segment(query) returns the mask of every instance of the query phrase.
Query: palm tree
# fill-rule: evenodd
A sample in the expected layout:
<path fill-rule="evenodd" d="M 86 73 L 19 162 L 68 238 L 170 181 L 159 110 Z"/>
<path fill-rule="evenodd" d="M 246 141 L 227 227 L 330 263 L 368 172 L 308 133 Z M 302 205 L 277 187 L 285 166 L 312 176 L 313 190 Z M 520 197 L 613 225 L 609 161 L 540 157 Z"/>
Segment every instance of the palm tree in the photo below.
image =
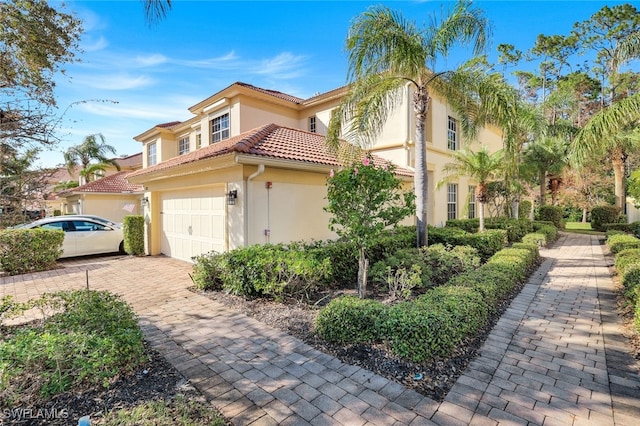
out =
<path fill-rule="evenodd" d="M 373 6 L 356 19 L 350 28 L 346 43 L 349 59 L 350 92 L 343 100 L 330 121 L 327 140 L 334 148 L 338 147 L 340 138 L 361 146 L 370 144 L 381 131 L 389 115 L 399 103 L 402 88 L 409 84 L 413 91 L 413 105 L 415 116 L 415 172 L 414 184 L 416 196 L 417 246 L 427 246 L 427 183 L 425 121 L 430 106 L 431 92 L 446 96 L 454 92 L 451 83 L 458 81 L 463 85 L 470 83 L 468 79 L 458 78 L 464 71 L 478 71 L 479 61 L 473 61 L 451 71 L 437 71 L 438 61 L 444 59 L 456 45 L 466 46 L 473 45 L 473 52 L 475 56 L 484 49 L 489 35 L 488 22 L 481 11 L 472 7 L 470 1 L 462 0 L 440 21 L 434 17 L 430 26 L 421 30 L 400 15 L 383 6 Z"/>
<path fill-rule="evenodd" d="M 547 179 L 551 180 L 549 186 L 552 192 L 552 204 L 556 204 L 558 184 L 563 170 L 568 162 L 567 153 L 569 146 L 565 138 L 559 137 L 545 137 L 527 146 L 524 152 L 524 166 L 534 174 L 539 186 L 539 200 L 540 206 L 545 205 L 546 197 Z"/>
<path fill-rule="evenodd" d="M 633 131 L 640 123 L 640 94 L 636 94 L 611 105 L 592 116 L 583 128 L 579 131 L 570 148 L 570 158 L 579 166 L 587 162 L 591 156 L 600 156 L 607 155 L 610 159 L 614 172 L 614 184 L 616 200 L 616 206 L 623 210 L 626 202 L 625 187 L 625 172 L 627 156 L 632 149 L 636 149 L 640 146 L 640 142 Z"/>
<path fill-rule="evenodd" d="M 157 23 L 165 17 L 168 12 L 172 7 L 172 0 L 143 0 L 145 12 L 145 16 L 147 21 L 150 25 Z"/>
<path fill-rule="evenodd" d="M 484 207 L 488 197 L 488 184 L 497 179 L 503 167 L 504 157 L 504 153 L 502 149 L 491 154 L 484 145 L 479 151 L 475 152 L 469 149 L 465 149 L 457 151 L 453 154 L 453 162 L 448 163 L 444 166 L 443 170 L 447 175 L 437 183 L 438 188 L 453 178 L 468 177 L 477 180 L 476 193 L 476 199 L 479 204 L 479 210 L 478 214 L 479 222 L 479 232 L 484 232 Z"/>
<path fill-rule="evenodd" d="M 71 175 L 79 165 L 81 167 L 80 176 L 84 183 L 88 182 L 95 171 L 99 170 L 103 170 L 110 165 L 120 171 L 120 166 L 116 160 L 107 156 L 110 153 L 115 155 L 116 150 L 113 146 L 106 144 L 105 137 L 101 134 L 94 134 L 85 137 L 82 143 L 78 145 L 70 147 L 64 154 L 65 165 Z M 97 165 L 91 162 L 95 160 L 99 161 Z"/>

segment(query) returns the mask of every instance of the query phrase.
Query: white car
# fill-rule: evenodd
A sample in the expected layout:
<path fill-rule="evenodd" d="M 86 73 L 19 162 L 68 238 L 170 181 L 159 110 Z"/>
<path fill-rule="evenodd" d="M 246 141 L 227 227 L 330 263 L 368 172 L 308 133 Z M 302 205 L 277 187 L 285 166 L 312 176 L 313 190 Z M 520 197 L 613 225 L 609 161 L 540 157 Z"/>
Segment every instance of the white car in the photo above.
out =
<path fill-rule="evenodd" d="M 62 248 L 63 252 L 60 257 L 69 257 L 117 252 L 124 253 L 123 231 L 120 227 L 106 224 L 92 218 L 77 216 L 58 216 L 56 217 L 50 217 L 34 221 L 21 227 L 21 229 L 37 228 L 50 229 L 59 229 L 64 231 L 65 235 Z"/>

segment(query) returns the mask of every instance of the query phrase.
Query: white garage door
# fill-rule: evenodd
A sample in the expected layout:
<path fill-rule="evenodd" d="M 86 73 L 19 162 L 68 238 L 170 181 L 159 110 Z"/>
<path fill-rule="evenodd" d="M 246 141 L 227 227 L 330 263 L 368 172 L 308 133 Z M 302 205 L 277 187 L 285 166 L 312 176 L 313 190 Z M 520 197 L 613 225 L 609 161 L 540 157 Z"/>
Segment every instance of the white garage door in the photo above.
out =
<path fill-rule="evenodd" d="M 213 251 L 223 252 L 224 248 L 226 223 L 225 208 L 225 196 L 223 187 L 205 187 L 203 188 L 163 192 L 161 199 L 162 236 L 161 252 L 168 256 L 188 261 L 192 261 L 193 256 Z"/>

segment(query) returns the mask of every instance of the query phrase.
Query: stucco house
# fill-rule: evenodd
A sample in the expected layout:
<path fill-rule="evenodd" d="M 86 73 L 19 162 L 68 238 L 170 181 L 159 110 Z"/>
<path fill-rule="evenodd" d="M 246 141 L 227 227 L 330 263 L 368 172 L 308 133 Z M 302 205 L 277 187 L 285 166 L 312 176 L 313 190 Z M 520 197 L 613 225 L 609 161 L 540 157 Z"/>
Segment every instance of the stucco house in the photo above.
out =
<path fill-rule="evenodd" d="M 144 193 L 144 189 L 142 185 L 131 184 L 126 178 L 128 174 L 142 167 L 142 152 L 132 155 L 115 159 L 120 167 L 120 171 L 111 166 L 104 171 L 105 176 L 77 187 L 57 193 L 55 198 L 56 208 L 60 210 L 62 214 L 90 214 L 102 216 L 115 222 L 122 222 L 125 215 L 142 214 L 142 201 Z"/>
<path fill-rule="evenodd" d="M 341 167 L 339 161 L 325 146 L 325 135 L 332 112 L 348 89 L 341 88 L 306 99 L 237 82 L 189 108 L 191 119 L 158 125 L 133 138 L 142 144 L 143 167 L 127 176 L 130 183 L 144 186 L 144 209 L 148 254 L 162 254 L 189 261 L 195 256 L 212 250 L 223 251 L 252 244 L 331 238 L 335 236 L 328 229 L 328 216 L 322 209 L 326 204 L 326 179 L 331 168 Z M 475 215 L 475 201 L 468 195 L 473 194 L 475 182 L 466 178 L 453 181 L 436 192 L 435 183 L 443 177 L 441 170 L 463 143 L 456 118 L 449 106 L 440 99 L 434 98 L 427 119 L 429 191 L 428 217 L 431 224 L 442 225 L 447 219 Z M 371 150 L 378 162 L 391 161 L 399 167 L 398 174 L 411 183 L 414 152 L 414 120 L 411 91 L 408 85 L 401 95 L 403 101 L 386 123 L 383 131 Z M 483 129 L 476 143 L 487 145 L 492 151 L 502 147 L 501 133 L 496 129 Z"/>

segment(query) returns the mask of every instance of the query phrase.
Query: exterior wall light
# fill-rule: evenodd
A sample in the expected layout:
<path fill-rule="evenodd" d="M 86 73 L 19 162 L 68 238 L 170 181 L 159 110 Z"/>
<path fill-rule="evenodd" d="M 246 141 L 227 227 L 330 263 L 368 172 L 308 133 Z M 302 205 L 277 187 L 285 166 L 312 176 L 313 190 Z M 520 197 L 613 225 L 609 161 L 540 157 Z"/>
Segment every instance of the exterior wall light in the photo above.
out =
<path fill-rule="evenodd" d="M 235 205 L 236 203 L 237 198 L 238 194 L 237 190 L 231 190 L 227 195 L 227 201 L 228 205 Z"/>

